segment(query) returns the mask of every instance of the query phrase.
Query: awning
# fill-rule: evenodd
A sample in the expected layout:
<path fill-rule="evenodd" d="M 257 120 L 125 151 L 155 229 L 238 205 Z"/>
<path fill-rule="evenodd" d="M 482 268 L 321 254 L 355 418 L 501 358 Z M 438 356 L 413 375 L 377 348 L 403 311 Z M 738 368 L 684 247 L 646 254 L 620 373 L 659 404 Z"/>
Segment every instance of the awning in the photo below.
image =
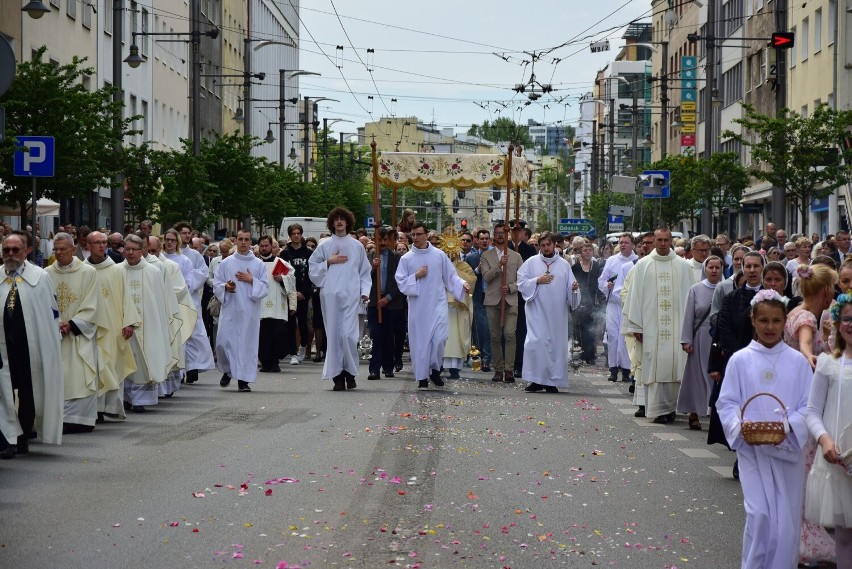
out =
<path fill-rule="evenodd" d="M 41 198 L 37 200 L 37 216 L 59 217 L 60 204 L 48 198 Z M 20 209 L 16 206 L 0 205 L 0 215 L 5 216 L 20 216 Z M 27 209 L 30 210 L 31 206 L 31 200 L 27 202 Z"/>

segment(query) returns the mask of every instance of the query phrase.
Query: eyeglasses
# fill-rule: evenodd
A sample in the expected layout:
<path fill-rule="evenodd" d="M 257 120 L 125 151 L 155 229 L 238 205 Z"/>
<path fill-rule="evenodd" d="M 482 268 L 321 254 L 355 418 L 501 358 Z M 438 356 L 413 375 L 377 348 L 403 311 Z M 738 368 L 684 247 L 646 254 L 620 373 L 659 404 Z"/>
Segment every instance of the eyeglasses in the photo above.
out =
<path fill-rule="evenodd" d="M 852 325 L 852 316 L 842 316 L 839 321 L 841 326 L 848 326 Z"/>
<path fill-rule="evenodd" d="M 460 240 L 463 242 L 472 242 L 472 239 L 468 238 L 464 238 Z"/>
<path fill-rule="evenodd" d="M 16 247 L 8 247 L 10 248 L 3 247 L 1 252 L 5 255 L 12 254 L 10 255 L 15 255 L 19 253 L 23 249 Z"/>

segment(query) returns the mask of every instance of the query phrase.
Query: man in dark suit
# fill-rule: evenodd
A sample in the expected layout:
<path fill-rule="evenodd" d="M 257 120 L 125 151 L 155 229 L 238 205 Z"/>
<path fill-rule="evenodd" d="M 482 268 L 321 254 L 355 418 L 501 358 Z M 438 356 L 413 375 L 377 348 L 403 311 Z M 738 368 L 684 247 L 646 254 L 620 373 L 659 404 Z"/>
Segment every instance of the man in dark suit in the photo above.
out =
<path fill-rule="evenodd" d="M 479 229 L 475 234 L 473 241 L 474 248 L 465 260 L 473 269 L 477 277 L 477 281 L 472 293 L 472 297 L 474 309 L 474 321 L 473 332 L 471 340 L 473 344 L 477 346 L 481 354 L 481 371 L 490 373 L 491 351 L 491 345 L 487 314 L 484 304 L 485 290 L 485 285 L 480 269 L 481 256 L 491 248 L 491 237 L 489 229 Z"/>
<path fill-rule="evenodd" d="M 368 380 L 380 380 L 380 371 L 384 372 L 385 377 L 394 377 L 394 339 L 399 320 L 403 318 L 404 298 L 394 277 L 401 257 L 390 248 L 391 244 L 392 229 L 383 227 L 379 229 L 376 245 L 377 252 L 370 255 L 372 286 L 367 311 L 369 333 L 373 343 L 369 368 Z M 377 295 L 376 279 L 378 269 L 381 279 L 381 295 Z M 378 322 L 378 312 L 381 308 L 382 322 Z"/>
<path fill-rule="evenodd" d="M 512 219 L 509 224 L 511 228 L 511 239 L 509 243 L 509 248 L 519 253 L 524 261 L 537 254 L 537 250 L 526 241 L 526 221 L 518 219 Z M 522 295 L 518 294 L 518 309 L 516 335 L 516 346 L 514 366 L 517 377 L 523 368 L 524 347 L 527 331 L 525 312 L 525 302 Z"/>
<path fill-rule="evenodd" d="M 123 237 L 121 233 L 115 232 L 108 236 L 108 247 L 106 253 L 116 264 L 118 264 L 124 261 L 124 257 L 122 253 L 124 245 L 123 241 Z"/>
<path fill-rule="evenodd" d="M 852 252 L 852 248 L 850 248 L 850 232 L 842 229 L 836 232 L 835 237 L 835 245 L 837 249 L 831 256 L 837 264 L 838 270 L 845 259 L 845 257 L 848 253 Z"/>

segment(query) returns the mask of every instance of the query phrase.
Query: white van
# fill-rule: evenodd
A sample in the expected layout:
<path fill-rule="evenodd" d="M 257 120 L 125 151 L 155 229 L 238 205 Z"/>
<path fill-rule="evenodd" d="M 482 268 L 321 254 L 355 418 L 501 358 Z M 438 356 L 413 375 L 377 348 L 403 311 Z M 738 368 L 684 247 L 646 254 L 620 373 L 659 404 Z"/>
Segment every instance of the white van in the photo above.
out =
<path fill-rule="evenodd" d="M 614 233 L 610 233 L 606 235 L 606 240 L 609 242 L 616 243 L 620 236 L 625 232 L 618 232 Z M 675 240 L 683 238 L 683 233 L 672 231 L 672 239 Z M 642 233 L 640 232 L 632 232 L 635 241 L 639 239 Z"/>
<path fill-rule="evenodd" d="M 303 227 L 303 238 L 313 237 L 319 240 L 321 233 L 329 233 L 326 223 L 326 218 L 310 217 L 284 217 L 281 222 L 279 232 L 279 238 L 288 235 L 287 228 L 292 224 L 297 223 Z"/>

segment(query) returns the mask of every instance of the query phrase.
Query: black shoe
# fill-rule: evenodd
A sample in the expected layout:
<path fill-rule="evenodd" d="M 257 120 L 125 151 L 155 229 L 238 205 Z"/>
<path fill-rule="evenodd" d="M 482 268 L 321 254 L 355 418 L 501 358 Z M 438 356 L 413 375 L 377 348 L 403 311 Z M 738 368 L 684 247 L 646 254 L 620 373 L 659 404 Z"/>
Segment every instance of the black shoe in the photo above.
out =
<path fill-rule="evenodd" d="M 102 412 L 98 412 L 97 415 L 96 424 L 103 424 L 106 422 L 104 417 L 104 413 Z"/>
<path fill-rule="evenodd" d="M 493 382 L 502 382 L 503 380 L 504 373 L 499 371 L 494 373 L 491 380 Z"/>
<path fill-rule="evenodd" d="M 227 374 L 223 374 L 221 378 L 219 383 L 221 388 L 222 387 L 228 387 L 231 381 L 231 377 Z"/>
<path fill-rule="evenodd" d="M 557 393 L 559 392 L 557 387 L 553 386 L 544 386 L 544 388 L 545 392 L 550 393 Z"/>
<path fill-rule="evenodd" d="M 546 388 L 545 387 L 541 385 L 534 382 L 531 382 L 525 389 L 526 392 L 537 392 L 542 391 Z"/>
<path fill-rule="evenodd" d="M 377 373 L 369 373 L 367 377 L 367 380 L 378 380 L 380 379 L 380 375 Z"/>
<path fill-rule="evenodd" d="M 260 371 L 266 373 L 277 373 L 281 371 L 281 367 L 277 364 L 273 364 L 275 365 L 262 367 L 261 366 Z"/>
<path fill-rule="evenodd" d="M 645 406 L 639 406 L 638 410 L 634 413 L 634 417 L 641 418 L 642 418 L 646 417 L 645 408 Z"/>
<path fill-rule="evenodd" d="M 403 365 L 401 361 L 399 361 L 395 363 L 394 369 L 397 373 L 398 372 L 402 371 L 403 367 Z"/>
<path fill-rule="evenodd" d="M 16 446 L 15 447 L 15 453 L 20 455 L 23 454 L 28 454 L 29 450 L 29 439 L 22 435 L 18 437 Z"/>
<path fill-rule="evenodd" d="M 63 423 L 63 434 L 74 434 L 89 433 L 94 430 L 94 426 L 78 424 L 74 423 Z"/>
<path fill-rule="evenodd" d="M 481 371 L 484 372 L 491 372 L 491 368 L 489 364 L 487 363 L 483 363 L 481 366 Z"/>
<path fill-rule="evenodd" d="M 125 411 L 127 411 L 131 409 L 132 405 L 127 401 L 123 401 L 123 406 Z"/>
<path fill-rule="evenodd" d="M 656 424 L 668 424 L 674 421 L 673 420 L 667 413 L 666 415 L 662 415 L 655 418 L 652 422 Z"/>
<path fill-rule="evenodd" d="M 321 362 L 323 361 L 325 356 L 324 352 L 318 351 L 316 355 L 312 360 L 314 362 Z"/>
<path fill-rule="evenodd" d="M 449 379 L 453 379 L 455 380 L 460 379 L 460 374 L 458 369 L 454 368 L 450 370 L 449 375 Z"/>
<path fill-rule="evenodd" d="M 238 380 L 238 391 L 241 392 L 250 392 L 252 391 L 248 382 L 240 380 Z"/>
<path fill-rule="evenodd" d="M 612 367 L 614 368 L 610 368 L 610 374 L 608 378 L 608 381 L 613 382 L 617 382 L 618 380 L 618 368 Z"/>
<path fill-rule="evenodd" d="M 197 382 L 199 373 L 198 370 L 190 370 L 186 372 L 186 376 L 185 380 L 187 384 L 191 384 Z"/>
<path fill-rule="evenodd" d="M 629 370 L 623 369 L 622 370 L 622 382 L 628 382 L 632 381 Z"/>
<path fill-rule="evenodd" d="M 131 410 L 136 413 L 143 413 L 147 411 L 147 410 L 145 406 L 137 405 L 131 405 Z"/>
<path fill-rule="evenodd" d="M 635 380 L 631 380 L 631 384 L 628 389 L 628 391 L 630 394 L 634 394 L 635 392 Z"/>
<path fill-rule="evenodd" d="M 387 378 L 394 378 L 395 376 L 393 371 L 386 371 L 388 372 L 384 372 L 384 376 Z"/>
<path fill-rule="evenodd" d="M 347 389 L 352 390 L 350 389 L 355 389 L 357 386 L 356 382 L 355 377 L 350 374 L 347 373 L 344 375 L 345 379 L 345 384 Z"/>
<path fill-rule="evenodd" d="M 738 460 L 735 460 L 735 462 L 733 466 L 733 477 L 735 480 L 739 480 L 739 475 Z"/>
<path fill-rule="evenodd" d="M 433 383 L 436 387 L 441 388 L 445 386 L 445 382 L 440 375 L 440 371 L 436 370 L 432 370 L 430 378 Z"/>
<path fill-rule="evenodd" d="M 0 460 L 4 460 L 13 459 L 16 453 L 15 448 L 10 445 L 0 452 Z"/>
<path fill-rule="evenodd" d="M 345 391 L 345 380 L 342 374 L 334 377 L 333 380 L 334 384 L 333 391 Z"/>
<path fill-rule="evenodd" d="M 429 380 L 423 379 L 425 380 L 419 380 L 418 382 L 417 389 L 422 391 L 423 390 L 428 390 L 429 388 Z"/>
<path fill-rule="evenodd" d="M 506 371 L 504 377 L 504 382 L 507 383 L 515 383 L 515 376 L 513 371 Z"/>

